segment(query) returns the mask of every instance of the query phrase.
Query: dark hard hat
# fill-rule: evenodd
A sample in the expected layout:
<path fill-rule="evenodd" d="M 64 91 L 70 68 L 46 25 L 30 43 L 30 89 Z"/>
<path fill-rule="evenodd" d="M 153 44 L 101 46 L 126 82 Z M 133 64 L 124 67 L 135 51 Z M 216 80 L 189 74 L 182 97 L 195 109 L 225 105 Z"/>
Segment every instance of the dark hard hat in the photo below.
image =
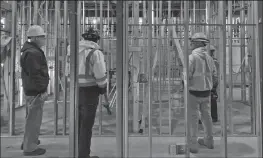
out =
<path fill-rule="evenodd" d="M 92 27 L 88 28 L 82 35 L 82 37 L 85 39 L 100 39 L 100 37 L 99 32 Z"/>

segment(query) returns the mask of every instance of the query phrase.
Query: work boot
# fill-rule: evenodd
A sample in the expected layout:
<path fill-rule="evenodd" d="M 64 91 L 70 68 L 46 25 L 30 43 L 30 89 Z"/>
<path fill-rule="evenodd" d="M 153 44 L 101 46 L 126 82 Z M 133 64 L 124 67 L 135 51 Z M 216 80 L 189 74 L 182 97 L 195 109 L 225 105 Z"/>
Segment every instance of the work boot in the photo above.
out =
<path fill-rule="evenodd" d="M 46 149 L 38 148 L 37 149 L 31 152 L 24 152 L 23 155 L 26 156 L 35 156 L 44 155 L 46 153 Z"/>
<path fill-rule="evenodd" d="M 199 144 L 205 146 L 209 149 L 214 149 L 214 141 L 212 135 L 211 137 L 199 138 L 198 141 Z"/>
<path fill-rule="evenodd" d="M 23 142 L 21 145 L 21 150 L 23 150 Z M 38 140 L 37 145 L 41 144 L 40 143 L 40 140 Z"/>

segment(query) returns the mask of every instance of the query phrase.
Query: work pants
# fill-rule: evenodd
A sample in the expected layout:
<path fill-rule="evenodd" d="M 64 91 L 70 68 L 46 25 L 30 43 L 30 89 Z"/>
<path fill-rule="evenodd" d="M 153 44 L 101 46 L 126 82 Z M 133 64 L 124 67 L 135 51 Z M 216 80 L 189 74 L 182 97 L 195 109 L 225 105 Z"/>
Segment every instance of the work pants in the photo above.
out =
<path fill-rule="evenodd" d="M 213 98 L 211 98 L 211 114 L 212 120 L 213 120 L 217 121 L 218 119 L 217 104 L 217 100 Z"/>
<path fill-rule="evenodd" d="M 96 85 L 91 87 L 80 87 L 79 90 L 79 140 L 78 138 L 79 146 L 79 158 L 86 158 L 90 156 L 91 139 L 92 135 L 92 129 L 95 121 L 96 113 L 97 108 L 99 100 L 99 89 Z"/>
<path fill-rule="evenodd" d="M 191 120 L 189 122 L 191 125 L 191 141 L 194 143 L 198 142 L 197 141 L 198 124 L 199 116 L 199 110 L 201 114 L 201 120 L 203 123 L 206 137 L 212 137 L 212 122 L 210 104 L 210 96 L 206 97 L 197 97 L 191 94 L 189 94 L 189 108 L 191 116 Z"/>
<path fill-rule="evenodd" d="M 31 152 L 37 149 L 37 144 L 40 132 L 40 128 L 42 123 L 43 107 L 45 100 L 41 94 L 40 94 L 36 96 L 25 96 L 26 102 L 26 110 L 27 110 L 26 114 L 25 133 L 24 132 L 23 148 L 24 152 Z"/>

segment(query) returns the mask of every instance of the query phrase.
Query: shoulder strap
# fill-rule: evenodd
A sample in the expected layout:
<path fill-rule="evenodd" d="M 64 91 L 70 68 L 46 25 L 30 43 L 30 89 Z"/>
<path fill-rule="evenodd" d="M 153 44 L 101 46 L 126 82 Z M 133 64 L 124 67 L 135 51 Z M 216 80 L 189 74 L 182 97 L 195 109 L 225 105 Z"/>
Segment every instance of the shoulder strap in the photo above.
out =
<path fill-rule="evenodd" d="M 95 48 L 91 50 L 86 58 L 86 64 L 85 75 L 87 76 L 89 74 L 90 64 L 89 65 L 91 57 L 97 49 L 96 50 Z M 93 73 L 92 74 L 94 77 Z"/>
<path fill-rule="evenodd" d="M 93 54 L 97 49 L 95 49 L 95 48 L 91 50 L 86 58 L 86 63 L 90 61 L 90 59 Z"/>

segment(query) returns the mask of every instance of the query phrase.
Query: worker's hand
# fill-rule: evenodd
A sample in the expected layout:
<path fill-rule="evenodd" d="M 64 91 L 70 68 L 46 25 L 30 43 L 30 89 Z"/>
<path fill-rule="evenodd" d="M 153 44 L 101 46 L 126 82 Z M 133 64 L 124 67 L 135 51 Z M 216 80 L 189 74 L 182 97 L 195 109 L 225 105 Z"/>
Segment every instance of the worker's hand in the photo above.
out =
<path fill-rule="evenodd" d="M 39 96 L 42 101 L 46 101 L 48 98 L 48 93 L 46 92 L 43 93 L 39 95 L 41 96 Z"/>
<path fill-rule="evenodd" d="M 108 114 L 111 115 L 112 111 L 111 113 L 110 104 L 108 101 L 108 103 L 104 103 L 103 105 L 106 109 Z"/>

